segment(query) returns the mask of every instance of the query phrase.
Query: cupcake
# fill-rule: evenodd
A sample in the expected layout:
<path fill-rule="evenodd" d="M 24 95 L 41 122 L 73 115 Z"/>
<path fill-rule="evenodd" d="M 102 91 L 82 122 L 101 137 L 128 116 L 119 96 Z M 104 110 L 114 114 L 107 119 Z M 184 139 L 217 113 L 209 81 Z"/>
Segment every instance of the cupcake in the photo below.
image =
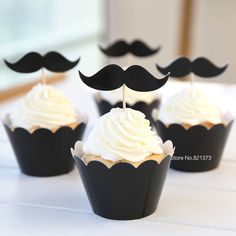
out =
<path fill-rule="evenodd" d="M 105 218 L 121 220 L 128 220 L 141 218 L 149 215 L 155 212 L 162 191 L 170 161 L 170 157 L 173 152 L 172 142 L 168 141 L 164 144 L 154 131 L 151 130 L 150 124 L 149 120 L 145 119 L 145 115 L 139 111 L 134 110 L 130 108 L 123 109 L 119 108 L 114 108 L 109 112 L 97 119 L 95 126 L 84 143 L 77 141 L 72 152 L 73 158 L 78 169 L 94 213 Z"/>
<path fill-rule="evenodd" d="M 126 95 L 125 93 L 126 99 L 126 107 L 134 109 L 143 112 L 150 121 L 153 122 L 152 117 L 152 110 L 159 107 L 160 102 L 160 98 L 155 91 L 147 92 L 138 92 L 133 90 L 126 87 Z M 113 108 L 118 107 L 122 108 L 122 88 L 121 88 L 111 91 L 101 91 L 96 94 L 95 99 L 100 115 L 103 115 L 107 113 Z"/>
<path fill-rule="evenodd" d="M 229 114 L 225 114 L 206 96 L 204 92 L 199 89 L 191 88 L 179 92 L 167 100 L 167 102 L 161 105 L 159 113 L 153 114 L 157 131 L 163 140 L 171 139 L 175 147 L 175 156 L 172 158 L 171 167 L 178 170 L 196 172 L 210 170 L 215 168 L 219 165 L 226 141 L 233 122 Z"/>
<path fill-rule="evenodd" d="M 59 91 L 55 90 L 52 86 L 43 84 L 37 84 L 27 95 L 20 100 L 15 110 L 5 116 L 4 125 L 8 135 L 20 167 L 23 173 L 34 176 L 52 176 L 67 173 L 73 169 L 73 163 L 70 157 L 70 149 L 76 140 L 81 139 L 85 128 L 85 123 L 82 118 L 82 116 L 78 116 L 71 102 Z"/>

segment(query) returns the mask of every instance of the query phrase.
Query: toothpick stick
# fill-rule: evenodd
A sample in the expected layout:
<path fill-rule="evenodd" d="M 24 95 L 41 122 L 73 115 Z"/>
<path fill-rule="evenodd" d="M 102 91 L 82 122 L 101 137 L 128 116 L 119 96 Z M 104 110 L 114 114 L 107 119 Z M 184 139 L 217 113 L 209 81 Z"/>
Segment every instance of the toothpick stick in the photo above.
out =
<path fill-rule="evenodd" d="M 127 56 L 127 61 L 128 67 L 132 65 L 133 65 L 133 58 L 131 54 L 129 52 Z"/>
<path fill-rule="evenodd" d="M 191 87 L 193 90 L 194 86 L 194 73 L 191 73 L 190 78 Z"/>
<path fill-rule="evenodd" d="M 126 103 L 125 90 L 125 85 L 122 86 L 123 98 L 123 109 L 125 112 L 126 107 Z"/>
<path fill-rule="evenodd" d="M 43 67 L 41 70 L 41 78 L 42 84 L 46 84 L 46 81 L 45 70 Z"/>

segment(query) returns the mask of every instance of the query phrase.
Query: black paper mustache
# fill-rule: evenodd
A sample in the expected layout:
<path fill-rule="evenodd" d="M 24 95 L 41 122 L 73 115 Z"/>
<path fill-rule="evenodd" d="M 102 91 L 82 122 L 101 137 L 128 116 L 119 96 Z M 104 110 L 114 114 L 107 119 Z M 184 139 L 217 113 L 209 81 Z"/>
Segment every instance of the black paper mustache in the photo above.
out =
<path fill-rule="evenodd" d="M 143 92 L 156 90 L 163 86 L 167 81 L 169 77 L 169 73 L 162 78 L 163 79 L 158 79 L 149 73 L 147 70 L 140 66 L 136 65 L 131 66 L 125 70 L 124 70 L 116 64 L 112 64 L 105 67 L 92 76 L 88 77 L 84 75 L 79 71 L 80 78 L 86 85 L 92 88 L 99 90 L 112 90 L 117 89 L 124 85 L 124 84 L 131 89 Z"/>
<path fill-rule="evenodd" d="M 72 62 L 68 60 L 58 52 L 50 51 L 52 52 L 49 52 L 43 56 L 36 52 L 31 52 L 23 56 L 21 59 L 14 63 L 11 63 L 6 60 L 4 60 L 7 66 L 11 69 L 17 72 L 26 73 L 28 73 L 35 72 L 44 67 L 45 68 L 50 71 L 55 72 L 64 72 L 71 69 L 77 65 L 80 59 L 80 58 L 73 62 Z"/>
<path fill-rule="evenodd" d="M 157 69 L 163 74 L 167 74 L 165 73 L 170 72 L 170 76 L 173 77 L 182 77 L 186 76 L 191 72 L 198 76 L 208 78 L 220 75 L 222 73 L 223 73 L 228 66 L 228 64 L 222 67 L 218 67 L 213 64 L 212 62 L 207 59 L 203 57 L 196 58 L 195 60 L 191 62 L 188 58 L 184 57 L 179 57 L 165 67 L 162 67 L 157 64 L 156 63 Z"/>
<path fill-rule="evenodd" d="M 158 47 L 154 49 L 150 48 L 147 44 L 140 40 L 136 40 L 131 43 L 127 43 L 127 42 L 123 40 L 119 40 L 114 43 L 110 45 L 106 48 L 104 48 L 100 46 L 99 47 L 102 52 L 108 56 L 118 57 L 121 56 L 128 54 L 126 53 L 131 53 L 136 56 L 141 57 L 149 56 L 154 54 L 158 52 L 160 49 L 160 47 Z"/>

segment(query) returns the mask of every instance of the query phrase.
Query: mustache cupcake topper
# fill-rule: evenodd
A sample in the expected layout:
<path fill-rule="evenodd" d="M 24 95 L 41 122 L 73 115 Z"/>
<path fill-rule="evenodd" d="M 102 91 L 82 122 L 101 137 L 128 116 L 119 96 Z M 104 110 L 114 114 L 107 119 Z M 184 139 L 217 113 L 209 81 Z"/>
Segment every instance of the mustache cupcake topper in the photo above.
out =
<path fill-rule="evenodd" d="M 152 48 L 150 48 L 147 44 L 140 40 L 135 40 L 131 43 L 129 43 L 124 40 L 119 40 L 111 44 L 106 48 L 99 46 L 100 49 L 105 55 L 113 57 L 118 57 L 126 55 L 126 54 L 130 53 L 138 57 L 143 57 L 150 56 L 156 53 L 160 50 L 160 47 Z"/>
<path fill-rule="evenodd" d="M 167 81 L 169 77 L 169 73 L 161 79 L 156 78 L 145 69 L 138 65 L 133 65 L 124 70 L 119 66 L 115 64 L 112 64 L 105 67 L 92 76 L 88 77 L 83 74 L 79 71 L 80 78 L 86 85 L 92 88 L 99 90 L 105 90 L 107 91 L 117 89 L 123 86 L 123 107 L 125 110 L 125 85 L 131 89 L 142 92 L 153 91 L 158 89 L 162 87 Z"/>
<path fill-rule="evenodd" d="M 170 72 L 170 76 L 175 78 L 184 77 L 190 74 L 191 72 L 191 80 L 192 86 L 194 79 L 194 75 L 196 75 L 206 79 L 211 78 L 217 76 L 221 74 L 225 71 L 228 66 L 228 64 L 225 65 L 221 67 L 214 65 L 211 61 L 206 58 L 202 57 L 196 58 L 195 60 L 191 61 L 186 57 L 179 57 L 173 61 L 168 65 L 166 67 L 162 67 L 157 64 L 156 65 L 157 69 L 163 74 L 167 73 L 165 72 Z"/>
<path fill-rule="evenodd" d="M 43 56 L 36 52 L 30 52 L 22 57 L 21 59 L 14 63 L 11 63 L 6 60 L 4 60 L 4 61 L 9 68 L 16 72 L 25 73 L 30 73 L 35 72 L 41 69 L 42 69 L 42 73 L 41 78 L 43 83 L 46 83 L 44 73 L 44 68 L 45 68 L 50 71 L 55 72 L 64 72 L 69 70 L 76 66 L 79 62 L 80 58 L 72 62 L 65 58 L 64 56 L 57 52 L 53 51 L 49 52 Z"/>
<path fill-rule="evenodd" d="M 167 81 L 169 77 L 169 73 L 161 79 L 156 78 L 145 69 L 139 65 L 135 65 L 131 66 L 124 70 L 119 66 L 114 64 L 112 64 L 105 67 L 92 76 L 88 77 L 84 75 L 79 71 L 80 78 L 85 84 L 92 88 L 100 90 L 112 90 L 117 89 L 124 85 L 136 91 L 144 92 L 156 90 L 163 86 Z"/>

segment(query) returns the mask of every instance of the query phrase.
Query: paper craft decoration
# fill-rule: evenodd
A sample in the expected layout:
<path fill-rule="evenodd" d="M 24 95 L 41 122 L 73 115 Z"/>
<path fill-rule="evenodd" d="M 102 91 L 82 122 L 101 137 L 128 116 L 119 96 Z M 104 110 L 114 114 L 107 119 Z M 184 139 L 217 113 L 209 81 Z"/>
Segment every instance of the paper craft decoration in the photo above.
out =
<path fill-rule="evenodd" d="M 169 77 L 169 74 L 165 75 L 163 78 L 159 79 L 155 77 L 142 67 L 138 65 L 134 65 L 129 67 L 125 70 L 124 70 L 119 66 L 115 64 L 112 64 L 105 67 L 92 76 L 88 77 L 83 74 L 79 71 L 80 78 L 86 85 L 92 88 L 99 90 L 112 90 L 117 89 L 124 85 L 125 85 L 131 89 L 138 91 L 144 92 L 156 90 L 162 87 L 167 81 Z"/>
<path fill-rule="evenodd" d="M 16 72 L 25 73 L 30 73 L 35 72 L 43 68 L 45 68 L 50 71 L 55 72 L 64 72 L 69 70 L 76 66 L 79 62 L 80 58 L 73 62 L 67 60 L 64 56 L 57 52 L 53 51 L 52 51 L 50 52 L 49 52 L 43 56 L 36 52 L 31 52 L 23 56 L 21 59 L 14 63 L 11 63 L 6 60 L 4 60 L 7 66 L 11 69 Z"/>
<path fill-rule="evenodd" d="M 131 43 L 126 42 L 126 41 L 122 39 L 117 41 L 116 41 L 105 48 L 101 46 L 99 46 L 100 49 L 105 55 L 113 57 L 118 57 L 123 56 L 129 53 L 134 55 L 138 57 L 145 57 L 153 55 L 157 53 L 161 48 L 160 46 L 153 48 L 149 47 L 146 43 L 140 40 L 135 40 Z"/>
<path fill-rule="evenodd" d="M 228 64 L 225 65 L 221 67 L 218 67 L 215 65 L 209 60 L 203 57 L 196 58 L 196 59 L 191 62 L 187 57 L 179 57 L 173 61 L 168 65 L 165 67 L 161 67 L 160 65 L 156 64 L 158 70 L 163 74 L 170 72 L 170 76 L 175 78 L 184 77 L 192 73 L 203 78 L 211 78 L 217 76 L 221 74 L 225 71 L 228 66 Z"/>

